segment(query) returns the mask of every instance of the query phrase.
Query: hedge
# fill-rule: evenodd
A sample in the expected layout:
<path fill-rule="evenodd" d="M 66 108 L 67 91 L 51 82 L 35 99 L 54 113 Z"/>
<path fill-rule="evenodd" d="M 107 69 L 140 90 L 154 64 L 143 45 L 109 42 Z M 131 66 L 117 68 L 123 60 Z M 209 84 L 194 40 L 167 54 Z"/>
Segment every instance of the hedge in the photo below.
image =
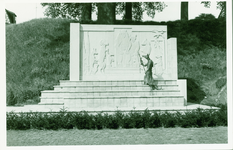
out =
<path fill-rule="evenodd" d="M 173 127 L 182 127 L 186 128 L 191 127 L 204 127 L 223 126 L 227 126 L 227 106 L 222 104 L 219 110 L 211 109 L 203 109 L 199 108 L 191 111 L 178 112 L 158 111 L 150 111 L 147 109 L 142 112 L 140 112 L 133 110 L 129 113 L 125 113 L 121 111 L 117 111 L 111 114 L 100 112 L 95 115 L 85 111 L 77 112 L 69 112 L 63 109 L 56 113 L 52 112 L 30 112 L 22 113 L 8 112 L 6 117 L 7 121 L 7 130 L 15 130 L 38 129 L 50 129 L 54 130 L 61 129 L 71 129 L 75 128 L 80 129 L 106 129 L 104 128 L 112 129 L 127 128 L 125 129 L 136 128 L 155 128 L 162 127 L 166 128 Z"/>

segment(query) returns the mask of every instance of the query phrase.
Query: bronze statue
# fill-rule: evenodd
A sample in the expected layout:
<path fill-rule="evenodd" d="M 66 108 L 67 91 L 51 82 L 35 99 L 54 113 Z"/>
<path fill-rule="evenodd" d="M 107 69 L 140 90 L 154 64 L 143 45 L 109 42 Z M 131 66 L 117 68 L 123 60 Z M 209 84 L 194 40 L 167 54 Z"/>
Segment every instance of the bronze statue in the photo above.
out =
<path fill-rule="evenodd" d="M 153 61 L 150 59 L 148 54 L 143 56 L 141 56 L 147 59 L 147 61 L 148 59 L 147 64 L 144 64 L 142 60 L 140 60 L 142 66 L 147 66 L 147 70 L 145 70 L 144 83 L 145 85 L 149 85 L 151 88 L 151 90 L 158 89 L 156 90 L 160 90 L 163 88 L 158 88 L 158 86 L 155 82 L 153 78 L 152 73 Z"/>

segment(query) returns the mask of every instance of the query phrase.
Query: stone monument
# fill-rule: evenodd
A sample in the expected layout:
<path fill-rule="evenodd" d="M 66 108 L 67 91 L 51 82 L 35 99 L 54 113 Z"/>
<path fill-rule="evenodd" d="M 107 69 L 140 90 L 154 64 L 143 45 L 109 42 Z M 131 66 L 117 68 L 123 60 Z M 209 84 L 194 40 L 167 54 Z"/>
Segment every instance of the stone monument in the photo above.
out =
<path fill-rule="evenodd" d="M 42 91 L 40 104 L 47 104 L 51 103 L 62 104 L 69 108 L 96 109 L 114 110 L 116 107 L 123 108 L 143 107 L 151 109 L 164 106 L 182 106 L 186 105 L 187 98 L 186 85 L 186 80 L 178 80 L 177 75 L 177 51 L 176 38 L 167 39 L 167 26 L 141 25 L 87 25 L 76 23 L 71 23 L 70 28 L 70 81 L 61 80 L 59 85 L 54 87 L 54 91 Z M 143 85 L 143 80 L 145 72 L 145 68 L 140 63 L 141 56 L 148 54 L 154 63 L 152 71 L 154 80 L 164 89 L 151 91 L 147 85 Z"/>

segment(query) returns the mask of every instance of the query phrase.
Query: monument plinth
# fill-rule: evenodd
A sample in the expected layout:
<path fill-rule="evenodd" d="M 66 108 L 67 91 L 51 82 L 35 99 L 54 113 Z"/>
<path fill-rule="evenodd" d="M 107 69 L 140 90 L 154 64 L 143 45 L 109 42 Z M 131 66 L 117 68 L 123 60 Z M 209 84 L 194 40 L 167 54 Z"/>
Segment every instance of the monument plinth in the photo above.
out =
<path fill-rule="evenodd" d="M 54 91 L 42 91 L 41 104 L 52 103 L 62 103 L 68 107 L 87 108 L 98 108 L 111 109 L 129 107 L 139 107 L 141 106 L 150 108 L 164 106 L 182 106 L 186 104 L 186 81 L 178 81 L 177 74 L 177 49 L 176 38 L 167 39 L 167 26 L 139 25 L 82 25 L 78 23 L 71 23 L 70 28 L 70 81 L 60 81 L 60 85 L 55 87 Z M 155 81 L 164 89 L 151 91 L 147 85 L 143 85 L 143 80 L 145 72 L 145 68 L 139 63 L 142 56 L 148 54 L 153 63 L 152 73 Z"/>

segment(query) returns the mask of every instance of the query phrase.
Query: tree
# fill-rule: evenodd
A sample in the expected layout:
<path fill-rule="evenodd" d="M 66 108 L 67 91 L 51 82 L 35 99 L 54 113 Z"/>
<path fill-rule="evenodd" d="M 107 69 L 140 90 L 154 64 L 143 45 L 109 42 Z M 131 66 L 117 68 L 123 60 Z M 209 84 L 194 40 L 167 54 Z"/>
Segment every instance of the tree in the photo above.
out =
<path fill-rule="evenodd" d="M 125 5 L 125 19 L 128 20 L 132 20 L 132 3 L 130 2 L 126 2 Z"/>
<path fill-rule="evenodd" d="M 181 2 L 181 20 L 188 20 L 188 2 Z"/>
<path fill-rule="evenodd" d="M 141 21 L 143 17 L 143 12 L 146 12 L 149 17 L 154 18 L 156 12 L 161 12 L 167 5 L 163 2 L 132 2 L 134 3 L 128 2 L 119 2 L 117 3 L 116 4 L 116 14 L 121 15 L 119 14 L 123 14 L 123 20 L 134 20 Z"/>
<path fill-rule="evenodd" d="M 210 14 L 205 14 L 204 13 L 200 14 L 197 18 L 196 16 L 195 19 L 202 20 L 212 20 L 216 19 L 214 15 Z"/>
<path fill-rule="evenodd" d="M 44 14 L 49 17 L 56 18 L 63 18 L 76 19 L 82 21 L 86 21 L 91 20 L 91 13 L 97 10 L 97 18 L 99 23 L 105 23 L 109 24 L 110 23 L 114 23 L 116 14 L 124 14 L 124 15 L 123 19 L 132 20 L 132 19 L 140 21 L 142 20 L 143 12 L 145 12 L 146 10 L 147 15 L 153 18 L 155 14 L 155 11 L 160 12 L 166 7 L 165 3 L 161 2 L 132 2 L 134 3 L 128 2 L 118 2 L 114 3 L 41 3 L 42 7 L 46 7 Z"/>
<path fill-rule="evenodd" d="M 115 3 L 97 3 L 98 11 L 97 19 L 98 23 L 103 24 L 114 24 L 115 20 Z"/>
<path fill-rule="evenodd" d="M 82 5 L 81 16 L 81 20 L 84 21 L 90 21 L 91 20 L 92 12 L 92 4 L 90 3 L 83 3 Z"/>
<path fill-rule="evenodd" d="M 222 18 L 226 19 L 226 1 L 217 1 L 217 9 L 220 9 L 221 11 L 218 17 L 218 18 Z M 205 1 L 201 2 L 202 5 L 203 3 L 205 7 L 210 8 L 211 4 L 211 1 Z"/>
<path fill-rule="evenodd" d="M 94 10 L 91 3 L 42 3 L 40 4 L 44 7 L 46 7 L 44 14 L 45 15 L 49 17 L 56 18 L 65 18 L 70 19 L 83 20 L 91 20 L 91 12 L 94 11 Z"/>

